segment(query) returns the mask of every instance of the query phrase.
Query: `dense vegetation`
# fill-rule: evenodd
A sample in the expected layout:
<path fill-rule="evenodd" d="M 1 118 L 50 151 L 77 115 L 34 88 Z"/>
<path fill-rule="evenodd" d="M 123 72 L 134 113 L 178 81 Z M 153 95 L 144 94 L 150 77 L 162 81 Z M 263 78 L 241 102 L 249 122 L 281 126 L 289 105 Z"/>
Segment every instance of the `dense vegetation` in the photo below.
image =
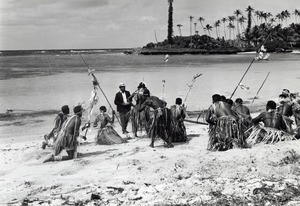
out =
<path fill-rule="evenodd" d="M 280 52 L 288 51 L 295 48 L 300 48 L 300 24 L 296 22 L 300 16 L 300 12 L 296 9 L 293 13 L 296 21 L 288 25 L 288 21 L 291 21 L 291 14 L 289 11 L 285 10 L 274 16 L 269 12 L 256 11 L 250 6 L 246 7 L 247 18 L 244 17 L 241 10 L 236 10 L 232 16 L 225 17 L 215 22 L 213 26 L 207 24 L 203 26 L 205 20 L 202 16 L 195 21 L 193 16 L 189 16 L 190 22 L 190 36 L 181 36 L 181 30 L 182 24 L 177 24 L 179 36 L 170 35 L 173 30 L 173 1 L 168 0 L 169 5 L 168 38 L 161 42 L 154 43 L 152 42 L 147 44 L 144 48 L 144 50 L 178 50 L 193 51 L 196 53 L 203 53 L 215 51 L 222 53 L 226 53 L 229 51 L 255 51 L 263 43 L 268 51 L 275 52 L 273 51 Z M 203 35 L 202 36 L 197 28 L 197 23 L 199 22 L 202 28 Z M 211 32 L 215 31 L 215 37 L 212 37 Z"/>

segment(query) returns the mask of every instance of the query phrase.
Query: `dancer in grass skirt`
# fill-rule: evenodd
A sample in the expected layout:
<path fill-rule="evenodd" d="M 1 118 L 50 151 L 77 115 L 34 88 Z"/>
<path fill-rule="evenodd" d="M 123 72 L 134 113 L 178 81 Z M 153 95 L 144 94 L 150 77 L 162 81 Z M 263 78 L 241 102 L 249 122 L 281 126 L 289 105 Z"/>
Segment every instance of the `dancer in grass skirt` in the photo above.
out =
<path fill-rule="evenodd" d="M 99 144 L 104 145 L 119 144 L 127 142 L 127 140 L 122 138 L 114 129 L 109 123 L 114 123 L 114 121 L 115 111 L 112 111 L 112 118 L 110 118 L 108 114 L 106 114 L 107 109 L 106 108 L 105 106 L 101 106 L 100 109 L 100 115 L 97 116 L 93 125 L 95 127 L 97 127 L 99 123 L 100 125 L 100 127 L 97 134 L 96 139 L 96 143 Z"/>

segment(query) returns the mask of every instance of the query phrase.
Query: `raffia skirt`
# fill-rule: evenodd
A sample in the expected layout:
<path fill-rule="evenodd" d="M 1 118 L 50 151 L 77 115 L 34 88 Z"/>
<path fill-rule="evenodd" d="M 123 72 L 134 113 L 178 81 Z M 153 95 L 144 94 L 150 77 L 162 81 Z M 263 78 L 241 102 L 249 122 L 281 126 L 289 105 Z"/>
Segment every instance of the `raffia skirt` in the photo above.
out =
<path fill-rule="evenodd" d="M 252 131 L 250 135 L 247 139 L 247 144 L 251 146 L 262 142 L 266 144 L 270 144 L 275 143 L 281 141 L 295 140 L 296 139 L 294 136 L 287 133 L 281 130 L 279 130 L 274 128 L 259 126 L 260 125 L 257 126 L 252 128 Z"/>
<path fill-rule="evenodd" d="M 234 147 L 242 148 L 246 147 L 246 143 L 243 136 L 243 132 L 242 132 L 238 122 L 235 117 L 229 116 L 219 117 L 218 119 L 215 125 L 214 125 L 210 128 L 209 135 L 208 150 L 215 151 L 224 151 L 230 149 Z"/>
<path fill-rule="evenodd" d="M 100 128 L 97 134 L 96 139 L 96 144 L 107 145 L 117 144 L 126 143 L 127 141 L 127 140 L 122 138 L 114 129 L 112 126 L 108 125 L 103 128 Z"/>

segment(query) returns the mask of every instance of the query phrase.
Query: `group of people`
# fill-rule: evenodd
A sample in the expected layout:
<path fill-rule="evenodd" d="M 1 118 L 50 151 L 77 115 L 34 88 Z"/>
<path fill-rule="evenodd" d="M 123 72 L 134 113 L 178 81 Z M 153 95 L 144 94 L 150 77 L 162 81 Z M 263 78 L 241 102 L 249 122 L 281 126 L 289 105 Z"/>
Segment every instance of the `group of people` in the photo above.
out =
<path fill-rule="evenodd" d="M 251 117 L 249 108 L 243 105 L 243 101 L 241 98 L 237 98 L 233 104 L 232 100 L 218 94 L 213 95 L 212 98 L 213 103 L 209 108 L 206 117 L 206 121 L 210 124 L 209 133 L 209 137 L 208 150 L 217 151 L 222 151 L 233 148 L 244 148 L 263 141 L 267 143 L 276 140 L 281 141 L 286 139 L 282 137 L 289 137 L 289 139 L 300 139 L 300 98 L 298 94 L 294 93 L 290 93 L 288 89 L 284 89 L 279 96 L 278 106 L 273 100 L 268 101 L 266 105 L 266 111 L 261 113 L 256 117 L 252 119 Z M 295 121 L 295 130 L 292 126 L 293 122 L 292 115 Z"/>
<path fill-rule="evenodd" d="M 136 91 L 130 95 L 130 92 L 125 89 L 125 84 L 120 84 L 119 86 L 120 90 L 115 96 L 114 102 L 120 115 L 120 121 L 122 129 L 123 134 L 128 133 L 127 128 L 128 123 L 131 118 L 132 124 L 132 130 L 133 134 L 137 137 L 138 130 L 145 128 L 147 135 L 151 138 L 151 142 L 150 146 L 154 148 L 154 141 L 157 136 L 161 138 L 166 142 L 166 147 L 170 148 L 173 147 L 172 142 L 184 142 L 187 140 L 186 129 L 183 121 L 186 115 L 185 112 L 185 108 L 182 104 L 182 98 L 177 98 L 174 105 L 167 109 L 167 103 L 163 100 L 155 96 L 151 95 L 149 90 L 146 86 L 142 81 L 138 86 Z"/>
<path fill-rule="evenodd" d="M 263 136 L 269 135 L 274 140 L 273 136 L 278 136 L 289 135 L 296 139 L 300 139 L 300 96 L 296 93 L 291 93 L 286 88 L 279 96 L 278 107 L 275 102 L 271 100 L 266 103 L 266 111 L 253 118 L 251 117 L 249 108 L 243 104 L 243 100 L 239 97 L 234 102 L 224 96 L 217 94 L 212 95 L 212 104 L 208 109 L 206 115 L 206 121 L 209 125 L 209 135 L 208 150 L 215 151 L 222 151 L 234 148 L 245 148 L 267 139 Z M 168 108 L 165 101 L 151 94 L 143 81 L 138 86 L 136 91 L 131 94 L 127 91 L 124 82 L 119 85 L 119 92 L 116 93 L 114 101 L 121 120 L 119 120 L 123 134 L 128 137 L 127 132 L 128 123 L 131 119 L 132 132 L 135 137 L 139 136 L 137 131 L 145 129 L 147 135 L 151 140 L 150 146 L 154 147 L 155 138 L 159 137 L 163 139 L 165 143 L 165 147 L 170 148 L 174 147 L 173 142 L 186 142 L 187 138 L 186 129 L 184 124 L 184 120 L 186 116 L 186 110 L 181 98 L 176 98 L 175 104 Z M 70 111 L 68 105 L 64 105 L 55 119 L 55 125 L 49 134 L 44 136 L 45 139 L 42 145 L 43 150 L 46 146 L 53 147 L 54 153 L 43 162 L 73 159 L 77 156 L 77 149 L 78 139 L 80 132 L 82 114 L 84 110 L 81 105 L 74 107 L 72 116 L 69 115 Z M 127 138 L 124 138 L 119 135 L 111 124 L 114 123 L 116 113 L 113 109 L 111 118 L 107 113 L 107 108 L 101 105 L 99 114 L 92 123 L 93 127 L 99 128 L 95 139 L 97 144 L 118 144 L 127 142 Z M 64 148 L 67 152 L 68 156 L 58 156 Z M 84 125 L 81 130 L 86 130 L 91 126 L 90 122 Z M 293 124 L 292 115 L 296 124 L 296 129 L 291 125 Z M 48 140 L 53 139 L 53 144 Z"/>
<path fill-rule="evenodd" d="M 156 137 L 162 138 L 166 144 L 165 147 L 170 148 L 174 147 L 172 143 L 175 142 L 186 142 L 187 140 L 186 128 L 183 122 L 186 116 L 186 111 L 181 98 L 177 98 L 174 105 L 167 109 L 167 103 L 156 96 L 150 95 L 150 91 L 146 87 L 145 83 L 141 82 L 138 86 L 136 91 L 131 94 L 125 89 L 126 87 L 123 82 L 119 86 L 120 91 L 116 93 L 114 101 L 115 104 L 120 117 L 120 123 L 122 130 L 122 132 L 126 137 L 128 132 L 127 129 L 128 123 L 131 119 L 132 125 L 132 132 L 136 138 L 137 137 L 138 131 L 144 128 L 151 141 L 150 147 L 154 147 L 154 142 Z M 55 126 L 49 134 L 44 136 L 45 139 L 41 146 L 44 150 L 46 146 L 53 147 L 54 151 L 44 162 L 66 160 L 75 158 L 77 155 L 77 147 L 80 130 L 82 113 L 84 110 L 81 104 L 73 108 L 74 113 L 73 117 L 69 115 L 69 107 L 65 105 L 61 108 L 61 112 L 55 117 Z M 92 123 L 93 127 L 99 127 L 95 140 L 97 144 L 106 144 L 106 145 L 123 143 L 127 142 L 127 138 L 122 138 L 116 131 L 111 124 L 114 123 L 116 113 L 113 109 L 111 118 L 106 112 L 107 110 L 105 106 L 100 106 L 100 113 Z M 81 129 L 82 131 L 89 128 L 92 124 L 86 123 Z M 64 148 L 67 152 L 68 156 L 61 156 L 59 155 Z M 49 143 L 51 138 L 53 139 L 53 144 Z"/>

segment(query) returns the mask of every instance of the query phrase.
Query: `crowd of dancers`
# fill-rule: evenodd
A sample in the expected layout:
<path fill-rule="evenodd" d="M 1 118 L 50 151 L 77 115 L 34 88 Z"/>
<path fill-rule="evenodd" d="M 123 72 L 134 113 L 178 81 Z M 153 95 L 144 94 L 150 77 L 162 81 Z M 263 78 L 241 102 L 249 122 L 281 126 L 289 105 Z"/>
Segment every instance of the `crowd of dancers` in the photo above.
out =
<path fill-rule="evenodd" d="M 181 98 L 176 98 L 175 103 L 168 108 L 165 101 L 155 96 L 151 95 L 149 90 L 143 81 L 137 86 L 137 90 L 131 94 L 127 91 L 124 82 L 119 85 L 120 91 L 116 93 L 114 101 L 120 118 L 120 123 L 124 138 L 119 135 L 111 124 L 114 123 L 116 113 L 113 109 L 111 117 L 106 113 L 107 109 L 104 105 L 100 107 L 100 113 L 91 124 L 90 122 L 86 123 L 81 129 L 82 131 L 87 129 L 92 126 L 99 129 L 98 130 L 95 140 L 97 144 L 106 144 L 106 145 L 123 143 L 127 142 L 128 133 L 127 129 L 129 120 L 131 120 L 132 132 L 135 137 L 138 137 L 138 131 L 144 129 L 147 135 L 151 140 L 150 146 L 154 147 L 155 138 L 159 137 L 163 139 L 165 144 L 165 147 L 170 148 L 174 147 L 173 142 L 186 142 L 187 138 L 186 129 L 184 124 L 184 120 L 186 116 L 186 111 Z M 53 147 L 54 151 L 44 162 L 66 160 L 76 158 L 78 139 L 80 132 L 82 114 L 84 110 L 80 104 L 73 109 L 74 115 L 70 117 L 69 114 L 69 107 L 65 104 L 55 119 L 55 125 L 53 129 L 49 134 L 44 136 L 44 141 L 42 145 L 44 149 L 48 146 Z M 67 152 L 68 156 L 61 156 L 59 155 L 64 148 Z M 54 139 L 52 145 L 50 139 Z"/>
<path fill-rule="evenodd" d="M 77 154 L 78 137 L 80 136 L 85 139 L 87 130 L 92 126 L 98 129 L 95 139 L 96 143 L 105 145 L 127 143 L 129 137 L 127 129 L 129 120 L 131 123 L 133 136 L 138 137 L 138 131 L 145 130 L 146 134 L 151 140 L 150 146 L 154 147 L 155 139 L 158 137 L 164 140 L 165 147 L 170 148 L 174 147 L 173 142 L 187 142 L 187 137 L 186 128 L 183 121 L 186 117 L 186 109 L 182 102 L 182 98 L 176 98 L 175 103 L 168 108 L 165 101 L 151 94 L 143 81 L 137 86 L 137 90 L 131 94 L 127 91 L 124 83 L 120 84 L 114 100 L 120 119 L 116 116 L 116 112 L 112 109 L 112 117 L 107 114 L 107 108 L 104 106 L 99 107 L 100 113 L 91 123 L 90 121 L 81 127 L 83 108 L 81 105 L 74 107 L 72 116 L 69 115 L 70 108 L 66 105 L 61 108 L 61 112 L 55 117 L 55 125 L 53 129 L 49 134 L 44 136 L 45 139 L 42 145 L 43 150 L 48 146 L 53 148 L 54 152 L 43 162 L 54 161 L 67 160 L 76 158 Z M 279 96 L 278 106 L 273 100 L 268 101 L 266 105 L 266 111 L 252 119 L 249 108 L 243 104 L 243 100 L 239 97 L 234 102 L 224 96 L 217 94 L 212 95 L 212 104 L 205 113 L 206 121 L 209 125 L 209 139 L 207 149 L 211 151 L 222 151 L 234 148 L 246 148 L 260 142 L 271 143 L 279 141 L 298 139 L 300 138 L 300 98 L 298 93 L 291 93 L 285 88 Z M 123 137 L 117 133 L 112 124 L 117 118 L 121 126 Z M 64 148 L 69 156 L 59 155 Z M 85 130 L 85 136 L 79 133 Z M 52 138 L 54 143 L 50 143 Z"/>

